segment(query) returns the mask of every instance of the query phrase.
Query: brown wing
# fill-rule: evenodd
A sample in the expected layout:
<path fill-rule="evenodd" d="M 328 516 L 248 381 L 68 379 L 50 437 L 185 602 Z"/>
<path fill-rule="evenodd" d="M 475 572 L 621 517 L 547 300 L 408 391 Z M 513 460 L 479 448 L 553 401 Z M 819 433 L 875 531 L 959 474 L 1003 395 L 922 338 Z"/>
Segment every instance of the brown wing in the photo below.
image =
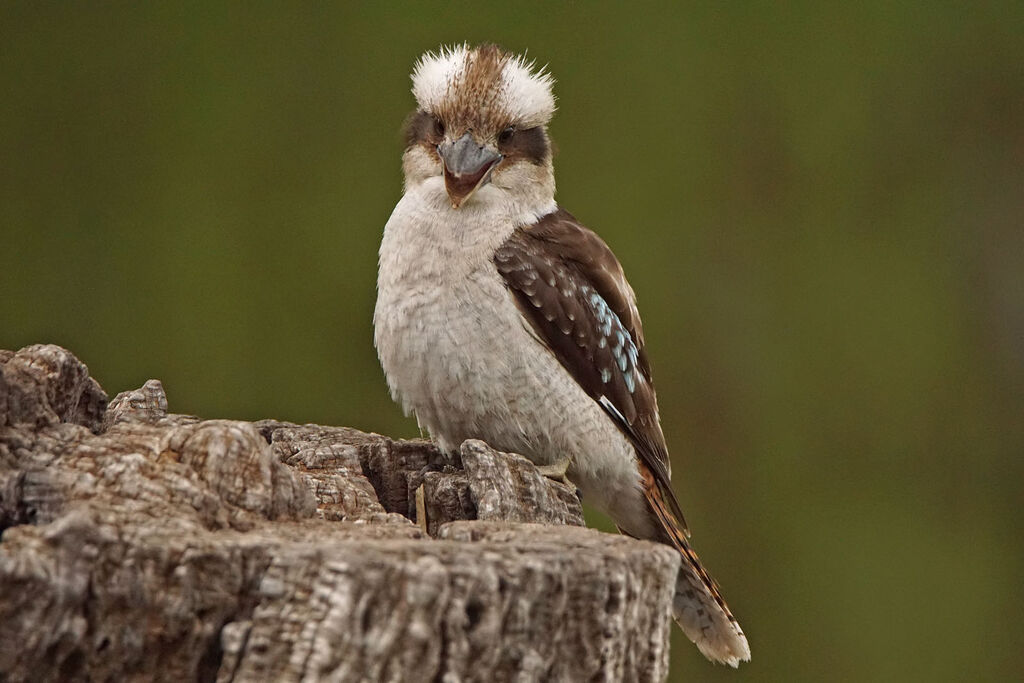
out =
<path fill-rule="evenodd" d="M 550 349 L 575 380 L 608 413 L 633 444 L 643 464 L 649 469 L 664 500 L 684 533 L 687 525 L 670 486 L 670 463 L 659 416 L 650 367 L 644 347 L 642 327 L 633 292 L 615 256 L 601 238 L 581 224 L 569 213 L 560 209 L 531 225 L 517 230 L 496 252 L 494 262 L 539 339 Z"/>

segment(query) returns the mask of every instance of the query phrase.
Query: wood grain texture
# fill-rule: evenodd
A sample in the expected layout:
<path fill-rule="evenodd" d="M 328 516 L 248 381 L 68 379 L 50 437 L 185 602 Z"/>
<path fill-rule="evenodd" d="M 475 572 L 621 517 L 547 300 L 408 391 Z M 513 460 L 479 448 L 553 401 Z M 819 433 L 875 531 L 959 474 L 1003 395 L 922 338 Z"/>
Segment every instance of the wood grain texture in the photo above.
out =
<path fill-rule="evenodd" d="M 397 441 L 351 429 L 266 421 L 205 420 L 169 413 L 162 386 L 156 380 L 110 400 L 80 361 L 59 346 L 37 346 L 0 354 L 0 677 L 9 681 L 108 680 L 294 681 L 545 680 L 662 680 L 667 675 L 669 614 L 678 561 L 672 549 L 581 528 L 580 507 L 572 491 L 539 475 L 526 458 L 494 451 L 481 442 L 467 442 L 455 462 L 446 462 L 427 441 Z M 422 484 L 426 493 L 429 537 L 414 523 L 415 491 Z"/>

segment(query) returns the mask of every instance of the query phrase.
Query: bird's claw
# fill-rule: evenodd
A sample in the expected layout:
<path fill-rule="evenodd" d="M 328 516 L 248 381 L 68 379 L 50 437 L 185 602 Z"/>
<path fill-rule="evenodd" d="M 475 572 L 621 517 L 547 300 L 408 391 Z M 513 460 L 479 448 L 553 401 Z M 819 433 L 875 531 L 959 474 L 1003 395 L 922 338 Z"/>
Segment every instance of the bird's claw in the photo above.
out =
<path fill-rule="evenodd" d="M 544 476 L 565 485 L 570 488 L 581 501 L 582 499 L 581 491 L 567 476 L 568 469 L 571 463 L 569 457 L 565 457 L 560 460 L 548 465 L 537 466 L 537 471 Z"/>
<path fill-rule="evenodd" d="M 429 462 L 424 466 L 418 470 L 417 475 L 418 480 L 422 481 L 425 477 L 426 474 L 433 472 L 443 472 L 449 465 L 443 462 Z"/>

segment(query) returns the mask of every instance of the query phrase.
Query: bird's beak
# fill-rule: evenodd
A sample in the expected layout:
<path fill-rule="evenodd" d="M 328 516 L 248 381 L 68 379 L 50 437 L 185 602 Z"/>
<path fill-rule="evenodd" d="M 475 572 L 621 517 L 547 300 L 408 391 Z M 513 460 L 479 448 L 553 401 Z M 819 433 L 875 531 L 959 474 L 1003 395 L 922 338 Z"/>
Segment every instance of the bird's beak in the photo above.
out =
<path fill-rule="evenodd" d="M 437 150 L 442 162 L 446 189 L 453 207 L 457 209 L 481 187 L 489 181 L 492 170 L 504 158 L 494 148 L 478 145 L 469 132 L 453 142 L 447 139 L 438 146 Z"/>

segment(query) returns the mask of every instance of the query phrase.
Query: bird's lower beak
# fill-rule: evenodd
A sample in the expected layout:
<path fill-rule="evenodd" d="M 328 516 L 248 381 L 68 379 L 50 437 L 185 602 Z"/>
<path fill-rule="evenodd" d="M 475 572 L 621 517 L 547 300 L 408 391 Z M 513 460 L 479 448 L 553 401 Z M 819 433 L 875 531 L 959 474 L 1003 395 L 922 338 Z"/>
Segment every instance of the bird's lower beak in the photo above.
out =
<path fill-rule="evenodd" d="M 470 133 L 466 133 L 456 141 L 446 140 L 437 146 L 437 150 L 442 162 L 446 189 L 453 207 L 457 209 L 481 187 L 489 181 L 492 170 L 504 157 L 491 147 L 478 145 Z"/>

